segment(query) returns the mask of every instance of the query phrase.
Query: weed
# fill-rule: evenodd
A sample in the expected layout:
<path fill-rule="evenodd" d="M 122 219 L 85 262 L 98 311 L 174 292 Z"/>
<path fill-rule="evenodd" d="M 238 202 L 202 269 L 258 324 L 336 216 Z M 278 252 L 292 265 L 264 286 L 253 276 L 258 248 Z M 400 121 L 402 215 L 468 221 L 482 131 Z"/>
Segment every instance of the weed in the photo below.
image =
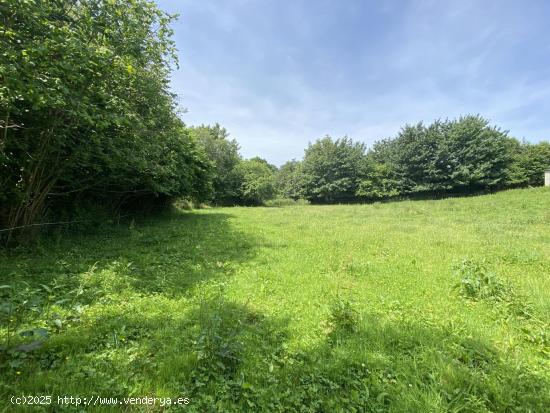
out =
<path fill-rule="evenodd" d="M 218 315 L 213 315 L 210 322 L 201 332 L 195 342 L 195 350 L 201 371 L 211 374 L 215 372 L 234 373 L 239 365 L 239 356 L 240 346 L 234 335 L 220 329 L 222 325 L 221 317 Z"/>
<path fill-rule="evenodd" d="M 461 263 L 454 267 L 456 274 L 460 279 L 457 286 L 461 294 L 467 298 L 475 300 L 486 300 L 505 301 L 510 295 L 510 287 L 495 274 L 492 272 L 488 271 L 484 263 L 468 259 L 464 259 Z"/>
<path fill-rule="evenodd" d="M 359 313 L 351 301 L 340 297 L 335 298 L 330 305 L 330 314 L 328 320 L 328 324 L 333 332 L 345 332 L 352 333 L 357 331 L 360 318 Z"/>

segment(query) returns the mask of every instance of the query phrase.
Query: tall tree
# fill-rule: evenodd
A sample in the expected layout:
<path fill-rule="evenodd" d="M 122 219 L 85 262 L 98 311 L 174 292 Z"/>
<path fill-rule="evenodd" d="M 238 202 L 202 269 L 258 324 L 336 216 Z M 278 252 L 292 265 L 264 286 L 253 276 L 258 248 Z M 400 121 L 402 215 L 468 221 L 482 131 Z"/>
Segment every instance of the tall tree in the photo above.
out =
<path fill-rule="evenodd" d="M 504 187 L 509 183 L 508 171 L 513 160 L 513 151 L 510 139 L 506 133 L 495 127 L 489 125 L 488 120 L 476 115 L 468 115 L 455 120 L 436 121 L 428 126 L 422 124 L 406 125 L 394 139 L 386 139 L 375 144 L 369 154 L 369 162 L 366 166 L 363 173 L 365 183 L 361 192 L 364 197 L 368 192 L 384 194 L 390 186 L 392 195 L 397 191 L 401 194 L 416 193 L 428 191 L 471 190 L 486 188 Z M 384 185 L 385 189 L 376 188 L 377 182 Z"/>
<path fill-rule="evenodd" d="M 444 186 L 452 188 L 487 188 L 503 186 L 506 184 L 506 171 L 512 161 L 512 154 L 509 149 L 507 134 L 496 127 L 490 126 L 489 121 L 478 115 L 468 115 L 452 121 L 439 146 L 439 158 L 438 163 L 439 173 L 445 177 Z"/>

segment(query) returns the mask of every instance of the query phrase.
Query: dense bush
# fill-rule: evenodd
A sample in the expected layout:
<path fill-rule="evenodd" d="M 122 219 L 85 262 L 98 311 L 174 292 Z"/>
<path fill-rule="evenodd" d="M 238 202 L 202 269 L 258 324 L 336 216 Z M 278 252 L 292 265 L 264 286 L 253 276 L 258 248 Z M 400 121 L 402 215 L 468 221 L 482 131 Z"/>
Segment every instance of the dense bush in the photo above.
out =
<path fill-rule="evenodd" d="M 0 116 L 2 120 L 0 147 L 0 226 L 27 226 L 42 218 L 49 207 L 70 210 L 87 202 L 118 208 L 125 205 L 142 205 L 180 195 L 200 199 L 208 197 L 210 165 L 203 151 L 190 136 L 177 116 L 173 96 L 168 89 L 170 67 L 175 61 L 174 45 L 171 39 L 170 16 L 160 11 L 153 2 L 145 0 L 122 0 L 81 2 L 9 0 L 1 5 Z"/>
<path fill-rule="evenodd" d="M 487 270 L 484 264 L 466 259 L 455 267 L 456 274 L 459 279 L 458 287 L 462 295 L 473 300 L 480 300 L 485 299 L 489 300 L 502 301 L 506 299 L 510 294 L 510 287 L 495 274 Z"/>
<path fill-rule="evenodd" d="M 509 149 L 509 137 L 497 128 L 489 126 L 488 121 L 478 116 L 465 116 L 457 120 L 437 121 L 428 126 L 421 124 L 404 126 L 395 139 L 383 141 L 375 145 L 369 155 L 373 160 L 371 168 L 376 170 L 376 165 L 385 165 L 384 169 L 377 171 L 383 175 L 377 180 L 383 188 L 374 188 L 385 194 L 405 194 L 432 191 L 440 192 L 452 190 L 502 187 L 506 185 L 507 170 L 512 162 L 512 155 Z M 370 189 L 372 179 L 367 170 L 366 179 Z"/>
<path fill-rule="evenodd" d="M 400 194 L 400 183 L 394 170 L 386 163 L 376 162 L 372 157 L 366 156 L 362 161 L 359 172 L 361 178 L 355 195 L 360 199 L 379 199 L 392 197 Z"/>
<path fill-rule="evenodd" d="M 206 153 L 212 167 L 212 177 L 213 191 L 209 200 L 212 204 L 225 206 L 240 205 L 264 205 L 266 201 L 271 200 L 277 195 L 293 190 L 291 182 L 286 182 L 286 178 L 278 171 L 277 167 L 258 157 L 246 160 L 239 153 L 239 145 L 235 139 L 230 139 L 227 130 L 216 123 L 214 126 L 204 125 L 188 128 L 191 134 Z M 301 193 L 301 186 L 294 184 L 296 190 L 294 199 L 300 198 Z M 294 173 L 294 168 L 290 168 L 288 181 L 292 180 L 290 173 Z M 282 167 L 283 174 L 288 168 Z"/>

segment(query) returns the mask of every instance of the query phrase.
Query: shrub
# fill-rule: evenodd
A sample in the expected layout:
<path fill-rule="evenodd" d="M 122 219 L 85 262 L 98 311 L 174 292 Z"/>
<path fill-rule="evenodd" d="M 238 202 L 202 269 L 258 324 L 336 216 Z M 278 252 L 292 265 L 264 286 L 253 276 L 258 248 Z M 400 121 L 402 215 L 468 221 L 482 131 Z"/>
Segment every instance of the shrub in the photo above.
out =
<path fill-rule="evenodd" d="M 239 145 L 235 139 L 231 139 L 227 130 L 216 123 L 214 126 L 204 125 L 189 128 L 190 134 L 195 138 L 197 142 L 203 149 L 212 165 L 212 183 L 213 189 L 210 201 L 214 204 L 219 205 L 233 205 L 238 199 L 239 194 L 240 176 L 236 172 L 236 168 L 242 160 L 239 150 Z"/>
<path fill-rule="evenodd" d="M 544 171 L 550 167 L 550 142 L 541 142 L 537 144 L 522 144 L 516 143 L 514 150 L 514 161 L 510 169 L 510 175 L 509 180 L 512 185 L 531 186 L 542 186 L 544 183 Z"/>
<path fill-rule="evenodd" d="M 360 319 L 359 312 L 355 309 L 353 304 L 349 300 L 338 297 L 331 303 L 330 309 L 329 324 L 331 328 L 332 332 L 357 332 L 359 320 Z"/>
<path fill-rule="evenodd" d="M 276 177 L 276 187 L 279 197 L 284 198 L 290 198 L 296 200 L 305 197 L 305 180 L 306 176 L 304 175 L 302 162 L 294 160 L 291 160 L 282 165 L 277 172 Z"/>
<path fill-rule="evenodd" d="M 231 374 L 235 372 L 239 366 L 240 360 L 241 345 L 233 334 L 228 329 L 224 329 L 223 321 L 220 315 L 215 314 L 210 319 L 208 323 L 202 329 L 195 343 L 195 351 L 199 365 L 199 370 L 207 375 L 226 374 Z"/>

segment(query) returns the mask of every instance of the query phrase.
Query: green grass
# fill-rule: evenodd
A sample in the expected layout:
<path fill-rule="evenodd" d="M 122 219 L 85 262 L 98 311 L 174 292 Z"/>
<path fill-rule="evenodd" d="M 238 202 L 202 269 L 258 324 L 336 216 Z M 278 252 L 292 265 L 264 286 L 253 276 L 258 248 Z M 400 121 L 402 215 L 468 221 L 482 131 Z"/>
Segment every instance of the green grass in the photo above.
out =
<path fill-rule="evenodd" d="M 156 219 L 97 231 L 93 234 L 51 237 L 34 248 L 0 252 L 0 267 L 2 290 L 2 328 L 0 332 L 0 411 L 161 411 L 162 407 L 96 407 L 30 406 L 13 406 L 8 400 L 12 395 L 125 396 L 189 397 L 191 404 L 167 410 L 194 412 L 221 411 L 324 412 L 544 412 L 550 405 L 549 321 L 550 311 L 550 191 L 541 188 L 507 191 L 491 195 L 430 201 L 409 201 L 368 205 L 300 206 L 277 208 L 220 208 L 178 213 Z M 14 353 L 14 346 L 42 339 L 43 330 L 36 330 L 34 336 L 22 336 L 19 332 L 41 328 L 49 334 L 38 350 Z M 10 304 L 17 307 L 11 318 L 5 314 Z"/>

